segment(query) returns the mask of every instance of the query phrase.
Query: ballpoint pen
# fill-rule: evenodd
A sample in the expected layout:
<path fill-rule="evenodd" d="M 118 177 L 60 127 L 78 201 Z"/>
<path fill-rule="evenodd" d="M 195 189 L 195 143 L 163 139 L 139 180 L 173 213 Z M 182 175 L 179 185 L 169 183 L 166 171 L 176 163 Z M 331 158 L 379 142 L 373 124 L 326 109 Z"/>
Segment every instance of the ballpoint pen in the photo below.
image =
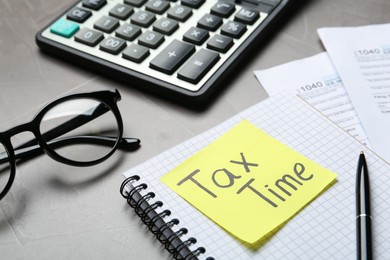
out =
<path fill-rule="evenodd" d="M 357 170 L 356 189 L 356 205 L 357 215 L 356 219 L 357 229 L 357 259 L 372 259 L 372 254 L 371 221 L 372 220 L 370 206 L 369 182 L 367 165 L 364 153 L 362 151 L 359 157 Z"/>

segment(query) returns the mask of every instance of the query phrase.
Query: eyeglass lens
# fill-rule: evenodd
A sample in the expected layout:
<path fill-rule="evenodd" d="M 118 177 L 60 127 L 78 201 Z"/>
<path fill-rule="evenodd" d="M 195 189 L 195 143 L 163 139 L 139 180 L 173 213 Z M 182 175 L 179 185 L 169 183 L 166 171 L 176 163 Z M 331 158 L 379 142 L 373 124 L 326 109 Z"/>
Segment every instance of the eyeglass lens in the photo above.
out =
<path fill-rule="evenodd" d="M 88 162 L 100 159 L 112 151 L 115 142 L 108 143 L 104 146 L 95 144 L 93 137 L 108 136 L 112 137 L 117 141 L 120 133 L 118 123 L 114 114 L 108 106 L 100 101 L 93 99 L 84 98 L 66 101 L 59 104 L 48 111 L 43 117 L 40 124 L 40 132 L 45 142 L 60 156 L 70 160 L 82 162 Z M 61 135 L 55 135 L 55 139 L 46 133 L 60 131 Z"/>

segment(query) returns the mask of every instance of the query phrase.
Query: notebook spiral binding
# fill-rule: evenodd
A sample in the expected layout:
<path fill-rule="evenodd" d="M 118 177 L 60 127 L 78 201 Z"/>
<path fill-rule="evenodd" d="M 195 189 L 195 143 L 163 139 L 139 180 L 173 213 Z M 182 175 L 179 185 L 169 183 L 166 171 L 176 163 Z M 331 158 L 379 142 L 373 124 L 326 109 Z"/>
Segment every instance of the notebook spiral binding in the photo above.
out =
<path fill-rule="evenodd" d="M 177 219 L 173 218 L 168 221 L 163 219 L 171 215 L 171 211 L 168 209 L 164 209 L 158 214 L 156 210 L 163 207 L 163 203 L 160 201 L 149 203 L 150 200 L 156 196 L 154 192 L 149 192 L 144 195 L 141 195 L 141 191 L 146 191 L 148 187 L 145 183 L 138 183 L 141 178 L 137 175 L 126 178 L 121 185 L 120 190 L 121 195 L 127 200 L 128 205 L 134 209 L 135 213 L 139 216 L 141 220 L 164 246 L 167 251 L 176 259 L 185 260 L 195 260 L 207 250 L 203 247 L 199 247 L 191 251 L 188 247 L 198 242 L 193 236 L 185 240 L 180 239 L 182 236 L 188 233 L 188 229 L 183 227 L 177 230 L 175 228 L 181 222 Z M 206 260 L 212 260 L 215 258 L 207 257 Z"/>

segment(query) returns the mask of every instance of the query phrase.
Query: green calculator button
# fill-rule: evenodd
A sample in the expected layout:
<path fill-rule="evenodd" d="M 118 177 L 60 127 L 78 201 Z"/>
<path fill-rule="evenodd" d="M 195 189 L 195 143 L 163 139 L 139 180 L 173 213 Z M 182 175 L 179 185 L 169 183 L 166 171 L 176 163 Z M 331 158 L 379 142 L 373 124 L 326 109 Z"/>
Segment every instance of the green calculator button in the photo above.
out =
<path fill-rule="evenodd" d="M 56 22 L 50 27 L 50 32 L 64 37 L 69 38 L 75 34 L 79 29 L 79 25 L 75 23 L 64 19 L 61 19 Z"/>

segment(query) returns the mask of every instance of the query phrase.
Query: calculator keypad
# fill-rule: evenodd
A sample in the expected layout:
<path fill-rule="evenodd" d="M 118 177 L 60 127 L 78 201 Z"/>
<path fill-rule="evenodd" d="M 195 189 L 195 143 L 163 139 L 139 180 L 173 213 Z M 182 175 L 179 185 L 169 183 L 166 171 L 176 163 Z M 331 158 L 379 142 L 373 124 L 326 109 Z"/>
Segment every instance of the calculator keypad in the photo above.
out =
<path fill-rule="evenodd" d="M 179 1 L 149 0 L 82 0 L 55 23 L 42 33 L 45 37 L 52 38 L 64 44 L 94 56 L 159 79 L 191 91 L 197 91 L 234 52 L 240 45 L 261 23 L 267 14 L 238 5 L 231 1 L 184 0 Z M 64 33 L 56 31 L 60 23 L 71 28 Z"/>

